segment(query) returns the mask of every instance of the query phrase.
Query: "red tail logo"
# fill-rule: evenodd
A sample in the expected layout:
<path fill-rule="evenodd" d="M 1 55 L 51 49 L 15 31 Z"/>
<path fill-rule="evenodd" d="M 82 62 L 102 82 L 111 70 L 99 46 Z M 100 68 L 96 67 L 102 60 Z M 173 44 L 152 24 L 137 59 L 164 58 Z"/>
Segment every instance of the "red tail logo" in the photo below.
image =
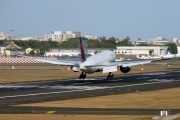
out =
<path fill-rule="evenodd" d="M 81 56 L 81 61 L 83 62 L 87 59 L 85 58 L 84 45 L 83 47 L 81 36 L 80 38 L 80 44 Z"/>

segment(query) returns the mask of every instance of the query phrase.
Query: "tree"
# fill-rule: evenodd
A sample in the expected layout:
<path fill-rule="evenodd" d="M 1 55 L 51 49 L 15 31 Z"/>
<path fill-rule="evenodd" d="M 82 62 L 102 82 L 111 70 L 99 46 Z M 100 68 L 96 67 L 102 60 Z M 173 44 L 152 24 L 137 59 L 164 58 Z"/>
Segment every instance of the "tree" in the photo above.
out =
<path fill-rule="evenodd" d="M 64 41 L 58 46 L 61 48 L 77 48 L 77 47 L 79 44 L 79 37 L 75 38 L 71 38 L 66 41 Z"/>
<path fill-rule="evenodd" d="M 29 53 L 29 55 L 35 55 L 34 49 L 33 51 L 32 49 Z"/>
<path fill-rule="evenodd" d="M 117 43 L 118 46 L 133 46 L 133 45 L 130 40 L 130 37 L 128 35 L 125 39 Z"/>
<path fill-rule="evenodd" d="M 111 37 L 107 40 L 100 40 L 107 44 L 114 45 L 116 44 L 116 39 L 113 37 Z"/>
<path fill-rule="evenodd" d="M 88 43 L 88 47 L 91 48 L 107 48 L 108 47 L 104 42 L 97 40 L 89 40 Z"/>
<path fill-rule="evenodd" d="M 101 37 L 98 38 L 102 41 L 105 40 L 107 40 L 105 36 Z"/>
<path fill-rule="evenodd" d="M 45 54 L 45 50 L 43 49 L 40 50 L 40 55 L 44 55 Z"/>
<path fill-rule="evenodd" d="M 167 43 L 166 46 L 169 46 L 170 49 L 172 54 L 177 54 L 177 47 L 175 43 Z"/>
<path fill-rule="evenodd" d="M 27 43 L 29 46 L 30 47 L 35 49 L 39 47 L 39 45 L 40 41 L 34 40 L 31 40 L 27 41 Z"/>

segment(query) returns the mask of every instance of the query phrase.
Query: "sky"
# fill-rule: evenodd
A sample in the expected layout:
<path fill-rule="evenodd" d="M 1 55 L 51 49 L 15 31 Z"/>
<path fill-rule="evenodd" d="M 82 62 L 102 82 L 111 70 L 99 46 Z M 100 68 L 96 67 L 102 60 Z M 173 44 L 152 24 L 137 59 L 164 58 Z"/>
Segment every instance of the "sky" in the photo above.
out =
<path fill-rule="evenodd" d="M 31 36 L 44 36 L 45 34 L 49 34 L 53 31 L 77 31 L 81 32 L 81 35 L 102 36 L 121 38 L 122 39 L 129 36 L 133 42 L 139 38 L 143 40 L 146 39 L 159 37 L 168 38 L 180 38 L 180 0 L 0 0 L 0 31 L 5 33 L 7 32 L 16 36 L 22 36 L 26 37 Z M 12 33 L 11 30 L 15 30 Z"/>

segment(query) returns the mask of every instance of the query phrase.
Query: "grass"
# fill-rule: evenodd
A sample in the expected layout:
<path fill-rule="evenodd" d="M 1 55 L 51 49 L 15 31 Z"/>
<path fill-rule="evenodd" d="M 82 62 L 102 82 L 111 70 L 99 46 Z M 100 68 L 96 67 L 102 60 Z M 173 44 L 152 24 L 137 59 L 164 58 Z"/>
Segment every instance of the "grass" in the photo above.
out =
<path fill-rule="evenodd" d="M 5 114 L 1 114 L 0 116 L 0 120 L 34 120 L 32 119 L 37 120 L 59 120 L 57 119 L 62 120 L 152 120 L 151 117 L 143 116 L 137 116 L 129 115 L 131 116 L 123 115 L 65 115 L 59 114 L 61 115 L 44 114 L 17 114 L 19 115 L 15 114 L 11 114 L 7 115 Z"/>
<path fill-rule="evenodd" d="M 68 107 L 87 108 L 160 108 L 165 109 L 176 108 L 180 108 L 180 86 L 179 88 L 175 88 L 163 90 L 159 90 L 153 91 L 133 93 L 124 94 L 112 95 L 96 97 L 86 98 L 75 99 L 65 100 L 55 101 L 49 102 L 45 102 L 29 104 L 24 104 L 20 106 L 42 106 L 42 105 L 46 107 Z"/>

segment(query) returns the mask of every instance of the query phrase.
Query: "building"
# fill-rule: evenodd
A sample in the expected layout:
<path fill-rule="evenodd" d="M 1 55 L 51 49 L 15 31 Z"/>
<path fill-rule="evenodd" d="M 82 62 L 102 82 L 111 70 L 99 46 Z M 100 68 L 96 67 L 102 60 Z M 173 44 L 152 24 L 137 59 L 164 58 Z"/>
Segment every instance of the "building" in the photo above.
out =
<path fill-rule="evenodd" d="M 55 41 L 64 41 L 70 38 L 75 38 L 80 36 L 80 32 L 70 31 L 53 31 L 52 34 L 48 34 L 44 36 L 46 38 L 44 39 Z"/>
<path fill-rule="evenodd" d="M 0 40 L 5 40 L 6 37 L 4 33 L 2 32 L 0 32 Z"/>
<path fill-rule="evenodd" d="M 25 54 L 28 55 L 33 49 L 29 47 L 25 49 Z"/>
<path fill-rule="evenodd" d="M 180 46 L 177 46 L 177 50 L 179 54 L 180 52 Z"/>
<path fill-rule="evenodd" d="M 170 40 L 164 39 L 166 38 L 158 37 L 157 38 L 149 39 L 147 39 L 147 44 L 159 45 L 163 45 L 167 44 Z"/>
<path fill-rule="evenodd" d="M 88 40 L 91 39 L 95 39 L 95 37 L 93 36 L 87 35 L 82 36 L 88 39 Z"/>
<path fill-rule="evenodd" d="M 138 40 L 136 41 L 135 42 L 136 45 L 142 44 L 146 44 L 148 42 L 144 40 Z"/>
<path fill-rule="evenodd" d="M 22 48 L 17 45 L 12 41 L 1 41 L 0 44 L 0 56 L 11 56 L 13 54 L 22 54 L 25 52 L 21 49 Z"/>
<path fill-rule="evenodd" d="M 117 47 L 117 50 L 115 50 L 115 53 L 119 54 L 134 55 L 144 54 L 156 56 L 162 55 L 166 55 L 170 50 L 168 46 L 128 46 L 130 47 L 126 46 L 121 46 Z"/>
<path fill-rule="evenodd" d="M 157 40 L 155 45 L 165 45 L 170 41 L 167 40 Z"/>

